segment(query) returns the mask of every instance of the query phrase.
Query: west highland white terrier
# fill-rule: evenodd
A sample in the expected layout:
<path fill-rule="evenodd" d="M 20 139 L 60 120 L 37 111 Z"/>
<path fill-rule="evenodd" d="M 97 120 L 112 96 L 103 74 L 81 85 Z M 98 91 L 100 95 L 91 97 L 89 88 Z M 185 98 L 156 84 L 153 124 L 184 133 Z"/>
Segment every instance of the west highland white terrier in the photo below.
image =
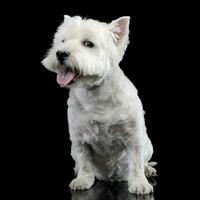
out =
<path fill-rule="evenodd" d="M 145 194 L 153 192 L 153 187 L 148 181 L 146 176 L 152 176 L 156 175 L 156 170 L 152 167 L 156 164 L 149 161 L 153 153 L 153 148 L 150 140 L 146 132 L 143 107 L 138 95 L 137 90 L 120 68 L 119 64 L 122 59 L 129 42 L 129 25 L 130 17 L 122 17 L 107 24 L 93 19 L 83 19 L 79 16 L 71 17 L 65 14 L 63 23 L 59 26 L 55 35 L 52 47 L 47 54 L 42 63 L 50 71 L 57 73 L 57 82 L 61 87 L 70 89 L 68 103 L 68 119 L 70 138 L 72 143 L 71 154 L 75 162 L 75 172 L 77 176 L 70 184 L 70 188 L 74 190 L 82 190 L 89 189 L 95 183 L 95 177 L 100 180 L 107 181 L 128 181 L 129 192 L 139 194 Z"/>

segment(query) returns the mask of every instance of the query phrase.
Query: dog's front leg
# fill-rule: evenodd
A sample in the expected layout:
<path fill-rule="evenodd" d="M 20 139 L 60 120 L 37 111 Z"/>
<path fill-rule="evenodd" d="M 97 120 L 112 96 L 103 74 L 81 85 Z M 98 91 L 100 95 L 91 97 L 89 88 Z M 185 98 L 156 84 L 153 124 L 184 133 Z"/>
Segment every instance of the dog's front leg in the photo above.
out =
<path fill-rule="evenodd" d="M 72 156 L 74 159 L 76 163 L 77 177 L 78 178 L 73 179 L 71 183 L 70 184 L 70 188 L 74 190 L 85 190 L 90 188 L 94 184 L 95 180 L 94 170 L 92 165 L 92 161 L 91 152 L 89 147 L 87 144 L 77 143 L 72 142 Z"/>
<path fill-rule="evenodd" d="M 129 176 L 128 178 L 129 192 L 137 194 L 147 194 L 153 192 L 153 188 L 152 185 L 150 185 L 145 175 L 144 170 L 145 172 L 144 166 L 145 168 L 144 157 L 144 149 L 145 147 L 143 141 L 144 140 L 142 132 L 137 132 L 134 136 L 130 145 L 129 152 L 129 161 L 130 159 L 129 166 Z"/>

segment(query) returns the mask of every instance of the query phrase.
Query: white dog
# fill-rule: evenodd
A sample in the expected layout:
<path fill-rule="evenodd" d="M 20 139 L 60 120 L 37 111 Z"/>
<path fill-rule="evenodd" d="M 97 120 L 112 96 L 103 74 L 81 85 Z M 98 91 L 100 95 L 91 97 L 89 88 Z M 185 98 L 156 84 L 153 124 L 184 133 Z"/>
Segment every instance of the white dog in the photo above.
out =
<path fill-rule="evenodd" d="M 129 189 L 130 193 L 145 194 L 153 192 L 153 187 L 149 183 L 146 177 L 155 175 L 156 171 L 153 167 L 154 163 L 149 161 L 153 152 L 153 147 L 147 135 L 145 125 L 143 108 L 135 87 L 124 74 L 119 66 L 126 49 L 129 42 L 129 25 L 130 17 L 122 17 L 109 23 L 109 24 L 90 19 L 83 19 L 79 16 L 71 17 L 66 15 L 64 21 L 59 27 L 55 35 L 53 44 L 42 64 L 48 69 L 57 73 L 57 82 L 61 87 L 70 88 L 70 92 L 68 102 L 68 117 L 70 137 L 72 144 L 71 152 L 72 156 L 75 161 L 75 170 L 77 177 L 70 184 L 71 189 L 76 190 L 84 190 L 90 188 L 94 183 L 95 177 L 100 180 L 113 181 L 128 181 Z"/>

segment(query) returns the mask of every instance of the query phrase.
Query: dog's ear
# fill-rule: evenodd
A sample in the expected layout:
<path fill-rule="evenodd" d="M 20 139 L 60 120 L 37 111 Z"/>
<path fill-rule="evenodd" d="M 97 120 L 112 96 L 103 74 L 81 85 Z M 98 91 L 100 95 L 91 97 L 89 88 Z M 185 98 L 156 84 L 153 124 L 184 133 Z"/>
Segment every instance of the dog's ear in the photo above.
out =
<path fill-rule="evenodd" d="M 121 53 L 122 57 L 126 49 L 128 44 L 129 44 L 129 29 L 130 17 L 128 16 L 125 16 L 121 17 L 116 20 L 112 21 L 109 25 L 109 29 L 111 32 L 113 40 L 116 46 L 118 46 L 120 50 L 120 55 Z"/>
<path fill-rule="evenodd" d="M 72 18 L 68 15 L 64 15 L 64 22 L 68 21 L 68 20 Z"/>

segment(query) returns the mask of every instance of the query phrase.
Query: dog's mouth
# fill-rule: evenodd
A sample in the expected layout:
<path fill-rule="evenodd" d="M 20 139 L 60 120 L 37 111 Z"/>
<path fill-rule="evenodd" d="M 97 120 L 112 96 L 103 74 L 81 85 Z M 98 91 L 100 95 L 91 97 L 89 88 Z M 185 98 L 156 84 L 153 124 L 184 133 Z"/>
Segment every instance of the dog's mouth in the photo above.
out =
<path fill-rule="evenodd" d="M 80 72 L 79 74 L 77 70 L 73 70 L 73 72 L 70 68 L 66 68 L 64 71 L 60 72 L 58 72 L 57 77 L 57 83 L 62 87 L 64 87 L 73 83 L 78 80 L 79 76 L 80 78 Z"/>

